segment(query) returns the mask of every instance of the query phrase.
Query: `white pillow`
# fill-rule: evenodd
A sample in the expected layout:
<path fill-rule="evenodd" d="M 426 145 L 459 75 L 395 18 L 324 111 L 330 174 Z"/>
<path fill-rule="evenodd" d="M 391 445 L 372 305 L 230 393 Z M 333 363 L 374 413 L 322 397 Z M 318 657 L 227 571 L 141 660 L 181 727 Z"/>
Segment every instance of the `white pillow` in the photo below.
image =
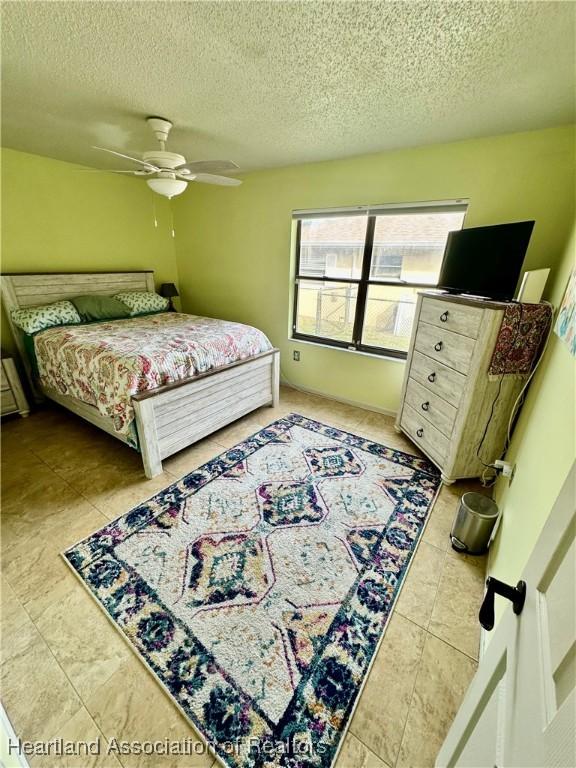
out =
<path fill-rule="evenodd" d="M 82 322 L 79 314 L 74 306 L 70 301 L 65 300 L 50 304 L 16 309 L 11 310 L 11 317 L 14 323 L 27 334 L 32 334 L 50 327 L 70 324 L 78 324 Z"/>
<path fill-rule="evenodd" d="M 132 316 L 157 312 L 166 311 L 169 305 L 169 299 L 152 292 L 126 292 L 115 294 L 115 298 L 127 305 L 130 308 Z"/>

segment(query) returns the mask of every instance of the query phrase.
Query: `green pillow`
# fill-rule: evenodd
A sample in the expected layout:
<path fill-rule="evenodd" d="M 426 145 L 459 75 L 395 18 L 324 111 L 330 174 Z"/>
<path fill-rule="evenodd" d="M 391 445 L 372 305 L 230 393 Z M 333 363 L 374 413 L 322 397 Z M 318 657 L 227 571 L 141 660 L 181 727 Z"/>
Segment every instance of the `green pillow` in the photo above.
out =
<path fill-rule="evenodd" d="M 131 311 L 129 307 L 121 301 L 111 296 L 91 295 L 83 295 L 71 299 L 83 322 L 117 319 L 130 317 Z"/>

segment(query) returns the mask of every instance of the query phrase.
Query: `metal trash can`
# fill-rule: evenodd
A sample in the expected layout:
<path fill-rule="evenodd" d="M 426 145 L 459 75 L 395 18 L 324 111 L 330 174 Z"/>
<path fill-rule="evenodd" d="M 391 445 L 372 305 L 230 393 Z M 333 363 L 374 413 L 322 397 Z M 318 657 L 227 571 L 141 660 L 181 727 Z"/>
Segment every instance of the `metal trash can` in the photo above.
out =
<path fill-rule="evenodd" d="M 462 496 L 458 510 L 453 523 L 450 535 L 453 550 L 470 554 L 483 554 L 487 549 L 491 534 L 498 516 L 498 506 L 492 499 L 479 493 L 469 491 Z"/>

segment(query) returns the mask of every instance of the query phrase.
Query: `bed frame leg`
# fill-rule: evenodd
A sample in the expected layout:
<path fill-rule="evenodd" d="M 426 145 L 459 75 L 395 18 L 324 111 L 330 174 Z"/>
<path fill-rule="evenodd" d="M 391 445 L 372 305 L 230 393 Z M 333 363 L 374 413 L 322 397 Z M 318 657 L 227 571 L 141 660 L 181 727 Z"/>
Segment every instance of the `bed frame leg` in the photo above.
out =
<path fill-rule="evenodd" d="M 146 477 L 150 479 L 162 473 L 162 464 L 159 451 L 154 408 L 152 399 L 145 399 L 140 401 L 133 400 L 135 412 L 138 435 L 144 470 Z"/>
<path fill-rule="evenodd" d="M 280 352 L 278 351 L 273 354 L 272 365 L 272 398 L 271 407 L 276 408 L 279 404 L 279 394 L 280 372 Z"/>

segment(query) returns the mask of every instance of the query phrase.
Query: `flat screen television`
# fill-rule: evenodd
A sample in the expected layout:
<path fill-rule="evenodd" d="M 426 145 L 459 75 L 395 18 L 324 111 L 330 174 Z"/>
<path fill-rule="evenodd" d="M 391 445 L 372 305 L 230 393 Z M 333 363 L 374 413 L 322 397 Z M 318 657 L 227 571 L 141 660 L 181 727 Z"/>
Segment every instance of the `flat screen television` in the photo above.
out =
<path fill-rule="evenodd" d="M 465 293 L 500 300 L 512 300 L 535 222 L 534 220 L 465 229 L 449 232 L 437 286 L 453 293 Z"/>

